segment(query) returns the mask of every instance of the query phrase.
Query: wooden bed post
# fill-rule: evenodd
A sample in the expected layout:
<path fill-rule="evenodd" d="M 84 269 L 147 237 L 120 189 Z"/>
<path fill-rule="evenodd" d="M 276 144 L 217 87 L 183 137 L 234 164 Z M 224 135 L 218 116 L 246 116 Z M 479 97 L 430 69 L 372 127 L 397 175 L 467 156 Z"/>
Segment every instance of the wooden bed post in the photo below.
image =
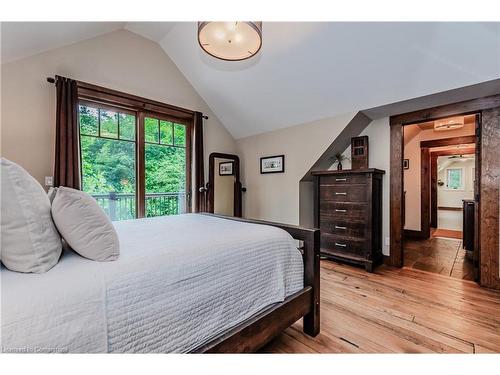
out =
<path fill-rule="evenodd" d="M 319 333 L 320 329 L 320 245 L 320 230 L 315 230 L 308 233 L 304 242 L 304 286 L 311 286 L 313 290 L 313 295 L 311 303 L 311 312 L 304 316 L 303 321 L 303 327 L 304 333 L 314 337 Z"/>

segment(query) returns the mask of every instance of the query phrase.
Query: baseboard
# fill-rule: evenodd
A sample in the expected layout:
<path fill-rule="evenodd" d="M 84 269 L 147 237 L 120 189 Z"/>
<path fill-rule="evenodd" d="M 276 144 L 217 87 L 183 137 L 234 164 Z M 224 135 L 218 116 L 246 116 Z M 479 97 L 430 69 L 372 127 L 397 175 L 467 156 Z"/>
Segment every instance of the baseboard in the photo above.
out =
<path fill-rule="evenodd" d="M 452 207 L 438 206 L 437 208 L 438 210 L 453 211 L 463 211 L 463 208 L 461 207 Z"/>
<path fill-rule="evenodd" d="M 427 238 L 423 232 L 422 231 L 410 230 L 404 229 L 404 238 L 407 239 L 425 239 Z"/>

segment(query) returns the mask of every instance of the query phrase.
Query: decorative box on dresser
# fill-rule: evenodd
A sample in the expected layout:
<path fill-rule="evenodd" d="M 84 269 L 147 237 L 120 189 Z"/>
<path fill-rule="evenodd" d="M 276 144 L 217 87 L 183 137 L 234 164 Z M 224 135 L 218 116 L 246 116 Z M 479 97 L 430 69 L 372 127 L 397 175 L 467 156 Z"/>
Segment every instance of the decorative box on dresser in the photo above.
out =
<path fill-rule="evenodd" d="M 315 177 L 315 226 L 320 228 L 321 244 L 321 255 L 333 259 L 365 266 L 366 271 L 373 272 L 373 266 L 382 263 L 382 178 L 385 171 L 376 169 L 359 169 L 355 170 L 333 170 L 317 171 L 312 173 Z"/>

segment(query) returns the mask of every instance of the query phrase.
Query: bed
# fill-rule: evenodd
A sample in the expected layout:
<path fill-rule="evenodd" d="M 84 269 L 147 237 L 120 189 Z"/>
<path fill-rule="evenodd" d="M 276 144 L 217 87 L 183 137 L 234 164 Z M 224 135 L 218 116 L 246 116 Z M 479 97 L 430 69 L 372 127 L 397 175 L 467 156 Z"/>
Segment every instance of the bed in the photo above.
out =
<path fill-rule="evenodd" d="M 204 214 L 187 214 L 176 216 L 131 220 L 115 223 L 121 246 L 120 260 L 112 262 L 96 262 L 84 259 L 71 251 L 65 251 L 57 265 L 45 274 L 22 274 L 1 269 L 2 352 L 73 352 L 80 353 L 181 352 L 254 352 L 300 318 L 304 316 L 304 332 L 312 336 L 319 332 L 319 231 L 286 225 Z M 294 239 L 302 241 L 303 247 L 299 250 Z"/>

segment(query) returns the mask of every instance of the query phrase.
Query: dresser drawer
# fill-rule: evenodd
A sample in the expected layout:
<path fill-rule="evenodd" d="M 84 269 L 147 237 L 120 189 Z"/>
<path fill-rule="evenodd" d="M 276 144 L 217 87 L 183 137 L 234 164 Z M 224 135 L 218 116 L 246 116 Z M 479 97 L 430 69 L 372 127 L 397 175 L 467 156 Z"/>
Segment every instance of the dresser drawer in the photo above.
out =
<path fill-rule="evenodd" d="M 340 185 L 359 184 L 363 184 L 363 185 L 367 184 L 367 176 L 363 174 L 364 175 L 356 174 L 358 175 L 350 174 L 338 174 L 334 175 L 320 176 L 320 185 L 327 185 L 325 186 L 334 185 Z"/>
<path fill-rule="evenodd" d="M 340 220 L 345 220 L 361 222 L 366 222 L 367 218 L 368 205 L 365 203 L 353 203 L 341 202 L 325 201 L 321 201 L 319 209 L 320 213 L 320 223 L 322 218 L 330 217 L 331 218 L 336 218 Z"/>
<path fill-rule="evenodd" d="M 364 239 L 366 224 L 360 221 L 356 222 L 345 220 L 340 219 L 335 217 L 325 216 L 320 216 L 320 229 L 321 233 L 343 235 L 360 239 Z"/>
<path fill-rule="evenodd" d="M 365 186 L 361 185 L 333 185 L 331 186 L 320 186 L 320 201 L 350 202 L 367 202 L 368 197 L 368 190 Z"/>
<path fill-rule="evenodd" d="M 322 233 L 321 236 L 321 251 L 328 253 L 328 250 L 338 253 L 343 253 L 347 255 L 352 255 L 362 257 L 366 257 L 365 240 L 363 239 L 356 239 L 344 236 L 334 234 Z"/>

